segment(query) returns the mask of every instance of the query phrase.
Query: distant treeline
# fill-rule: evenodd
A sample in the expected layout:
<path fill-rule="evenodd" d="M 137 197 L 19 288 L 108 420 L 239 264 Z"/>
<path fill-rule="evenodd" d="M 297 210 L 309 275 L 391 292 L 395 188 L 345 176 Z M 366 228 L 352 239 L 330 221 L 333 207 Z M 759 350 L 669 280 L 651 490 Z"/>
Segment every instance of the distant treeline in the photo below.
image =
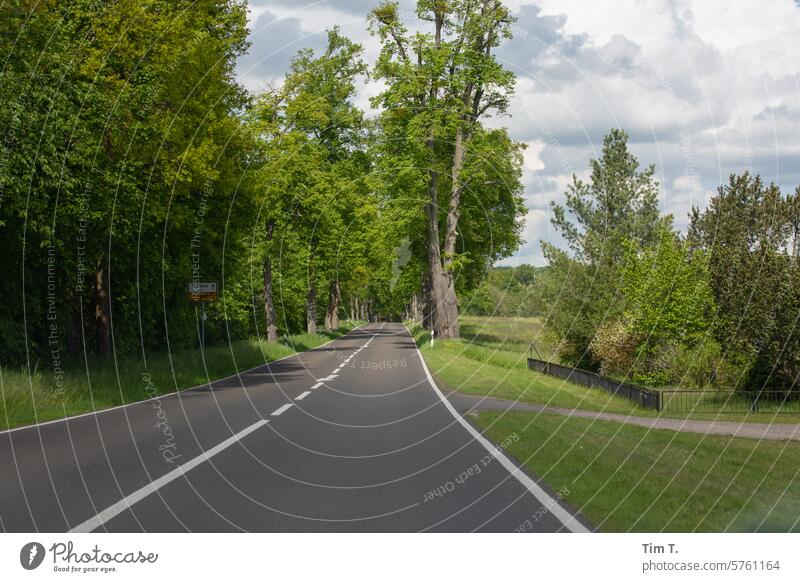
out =
<path fill-rule="evenodd" d="M 481 285 L 462 300 L 461 307 L 464 314 L 469 315 L 523 317 L 540 316 L 545 312 L 542 295 L 537 284 L 546 271 L 548 267 L 535 267 L 525 263 L 515 267 L 495 267 L 489 270 Z"/>

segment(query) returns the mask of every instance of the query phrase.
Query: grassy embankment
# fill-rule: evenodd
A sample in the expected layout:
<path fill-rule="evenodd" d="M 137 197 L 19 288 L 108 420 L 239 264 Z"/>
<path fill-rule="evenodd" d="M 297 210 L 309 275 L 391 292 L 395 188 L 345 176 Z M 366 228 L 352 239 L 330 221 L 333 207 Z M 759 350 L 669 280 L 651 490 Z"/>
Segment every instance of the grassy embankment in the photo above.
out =
<path fill-rule="evenodd" d="M 592 389 L 527 369 L 528 346 L 534 342 L 542 358 L 548 359 L 551 352 L 551 343 L 538 318 L 482 317 L 461 317 L 461 340 L 436 342 L 432 350 L 429 346 L 429 332 L 416 328 L 412 330 L 432 372 L 442 384 L 461 393 L 515 400 L 531 403 L 651 417 L 686 418 L 705 420 L 725 420 L 770 423 L 800 423 L 800 413 L 775 413 L 763 412 L 753 414 L 698 412 L 689 413 L 669 411 L 658 412 L 637 406 L 629 400 L 613 396 L 599 389 Z"/>
<path fill-rule="evenodd" d="M 800 531 L 800 443 L 769 441 L 654 430 L 616 423 L 546 414 L 486 412 L 471 420 L 495 442 L 501 442 L 511 434 L 522 437 L 508 447 L 508 452 L 554 489 L 562 492 L 566 501 L 579 510 L 602 531 L 679 532 L 701 531 L 706 532 Z"/>
<path fill-rule="evenodd" d="M 484 412 L 470 419 L 497 443 L 516 433 L 520 438 L 507 451 L 555 489 L 603 531 L 787 531 L 800 529 L 800 444 L 654 430 L 616 423 L 549 414 Z M 432 350 L 425 330 L 412 330 L 432 371 L 443 385 L 467 394 L 485 395 L 563 407 L 651 416 L 658 414 L 639 408 L 629 401 L 525 369 L 528 343 L 538 337 L 537 346 L 546 345 L 537 319 L 513 320 L 509 318 L 466 318 L 462 318 L 462 341 L 437 343 Z M 797 415 L 748 414 L 747 420 L 767 422 L 797 422 Z M 740 415 L 719 415 L 721 420 L 741 420 Z"/>
<path fill-rule="evenodd" d="M 30 372 L 0 366 L 0 430 L 115 406 L 198 385 L 233 374 L 294 353 L 317 347 L 357 326 L 360 322 L 344 322 L 337 333 L 304 334 L 292 335 L 276 344 L 254 339 L 237 341 L 227 345 L 207 347 L 204 359 L 198 349 L 148 354 L 145 365 L 141 358 L 122 358 L 104 362 L 91 357 L 84 361 L 62 362 L 63 374 L 60 384 L 46 362 L 41 362 Z M 149 374 L 151 384 L 145 381 L 145 374 Z"/>

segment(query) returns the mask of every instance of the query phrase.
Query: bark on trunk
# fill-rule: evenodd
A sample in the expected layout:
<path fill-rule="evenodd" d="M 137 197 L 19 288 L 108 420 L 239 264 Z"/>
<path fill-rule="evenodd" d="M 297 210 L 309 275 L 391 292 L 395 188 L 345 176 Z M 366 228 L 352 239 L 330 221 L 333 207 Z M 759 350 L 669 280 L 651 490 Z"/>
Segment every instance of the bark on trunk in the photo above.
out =
<path fill-rule="evenodd" d="M 102 260 L 97 261 L 95 283 L 95 311 L 96 333 L 96 351 L 99 356 L 105 358 L 110 357 L 111 353 L 111 310 L 109 290 L 109 277 Z"/>
<path fill-rule="evenodd" d="M 70 325 L 67 337 L 67 345 L 68 353 L 72 356 L 76 356 L 80 353 L 81 347 L 80 337 L 82 337 L 81 312 L 82 311 L 74 310 L 71 317 Z M 79 295 L 79 300 L 83 303 L 82 299 Z"/>
<path fill-rule="evenodd" d="M 442 264 L 439 236 L 437 204 L 438 192 L 438 176 L 432 171 L 429 183 L 429 200 L 426 206 L 427 233 L 428 276 L 429 280 L 431 319 L 436 338 L 446 339 L 459 338 L 458 313 L 454 287 L 451 274 L 445 270 Z"/>
<path fill-rule="evenodd" d="M 271 219 L 266 222 L 266 237 L 268 248 L 265 257 L 263 269 L 264 281 L 264 305 L 267 335 L 267 341 L 270 343 L 276 343 L 278 338 L 277 327 L 277 318 L 274 306 L 271 256 L 271 242 L 273 238 L 275 222 Z"/>
<path fill-rule="evenodd" d="M 445 238 L 444 257 L 445 267 L 451 267 L 455 255 L 458 223 L 460 216 L 460 199 L 462 188 L 460 181 L 460 175 L 463 168 L 465 153 L 463 128 L 459 127 L 456 132 L 452 167 L 451 174 L 451 195 L 448 208 Z"/>
<path fill-rule="evenodd" d="M 418 294 L 414 294 L 411 299 L 410 312 L 409 314 L 411 319 L 417 323 L 422 323 L 424 316 L 423 311 L 423 307 L 422 302 Z"/>
<path fill-rule="evenodd" d="M 306 308 L 307 316 L 307 332 L 310 334 L 316 334 L 317 330 L 316 318 L 317 314 L 316 307 L 316 285 L 312 282 L 308 292 Z"/>
<path fill-rule="evenodd" d="M 337 329 L 339 324 L 339 310 L 341 303 L 341 293 L 338 279 L 330 282 L 329 293 L 329 301 L 325 321 L 325 330 L 330 331 Z"/>

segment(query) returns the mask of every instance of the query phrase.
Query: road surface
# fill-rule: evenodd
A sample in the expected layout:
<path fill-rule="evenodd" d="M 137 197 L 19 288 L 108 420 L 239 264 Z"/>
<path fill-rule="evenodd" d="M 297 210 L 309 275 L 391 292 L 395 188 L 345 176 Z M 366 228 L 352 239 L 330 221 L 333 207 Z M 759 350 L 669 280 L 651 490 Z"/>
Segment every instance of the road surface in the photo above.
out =
<path fill-rule="evenodd" d="M 586 523 L 561 504 L 547 487 L 518 468 L 497 446 L 487 441 L 451 407 L 433 382 L 410 335 L 404 325 L 387 323 L 364 326 L 326 345 L 202 387 L 98 413 L 0 433 L 0 528 L 5 531 L 219 532 L 232 531 L 587 531 Z"/>

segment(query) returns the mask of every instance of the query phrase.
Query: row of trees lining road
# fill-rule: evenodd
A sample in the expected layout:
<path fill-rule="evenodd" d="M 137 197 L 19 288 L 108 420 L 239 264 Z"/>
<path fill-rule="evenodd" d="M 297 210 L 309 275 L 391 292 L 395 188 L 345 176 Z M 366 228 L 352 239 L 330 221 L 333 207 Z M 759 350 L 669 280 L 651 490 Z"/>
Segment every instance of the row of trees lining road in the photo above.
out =
<path fill-rule="evenodd" d="M 133 351 L 139 346 L 163 348 L 168 329 L 171 339 L 196 338 L 195 324 L 185 300 L 186 282 L 192 279 L 192 265 L 201 265 L 205 277 L 221 279 L 226 257 L 241 254 L 241 240 L 226 238 L 226 233 L 241 228 L 247 201 L 233 196 L 244 170 L 243 161 L 248 148 L 235 112 L 246 105 L 246 94 L 233 82 L 235 59 L 246 50 L 246 13 L 243 3 L 200 0 L 195 2 L 83 1 L 68 2 L 11 0 L 0 7 L 2 67 L 0 74 L 0 127 L 2 132 L 0 234 L 4 275 L 0 281 L 4 306 L 0 323 L 0 346 L 4 363 L 28 362 L 35 356 L 91 351 L 107 358 L 114 350 Z"/>
<path fill-rule="evenodd" d="M 549 263 L 538 278 L 537 298 L 548 307 L 546 323 L 558 341 L 557 354 L 564 362 L 657 386 L 712 387 L 798 395 L 797 381 L 800 374 L 800 262 L 800 188 L 789 195 L 749 174 L 735 175 L 719 189 L 706 210 L 692 209 L 688 234 L 682 237 L 672 226 L 672 217 L 658 213 L 658 187 L 652 166 L 642 170 L 627 148 L 628 135 L 615 129 L 605 138 L 601 158 L 591 161 L 591 177 L 588 183 L 575 178 L 567 193 L 565 206 L 554 205 L 552 223 L 569 244 L 567 251 L 544 243 L 543 248 Z"/>
<path fill-rule="evenodd" d="M 0 318 L 0 351 L 5 366 L 94 354 L 102 358 L 197 345 L 198 310 L 186 301 L 186 282 L 219 281 L 221 300 L 208 305 L 207 342 L 212 343 L 259 335 L 276 342 L 282 334 L 336 329 L 340 317 L 399 317 L 411 311 L 440 337 L 458 337 L 458 298 L 476 289 L 495 260 L 511 254 L 520 244 L 522 146 L 501 129 L 483 127 L 482 118 L 505 112 L 515 79 L 494 59 L 493 50 L 510 35 L 511 16 L 497 0 L 419 1 L 414 25 L 431 30 L 408 31 L 395 4 L 380 4 L 370 15 L 371 30 L 383 45 L 376 63 L 365 62 L 362 48 L 333 28 L 324 51 L 300 50 L 282 82 L 251 95 L 234 80 L 235 60 L 247 50 L 246 3 L 242 0 L 76 2 L 13 0 L 0 7 L 0 131 L 0 237 L 5 275 L 0 282 L 5 307 Z M 385 84 L 370 114 L 356 106 L 356 87 L 368 74 Z"/>

